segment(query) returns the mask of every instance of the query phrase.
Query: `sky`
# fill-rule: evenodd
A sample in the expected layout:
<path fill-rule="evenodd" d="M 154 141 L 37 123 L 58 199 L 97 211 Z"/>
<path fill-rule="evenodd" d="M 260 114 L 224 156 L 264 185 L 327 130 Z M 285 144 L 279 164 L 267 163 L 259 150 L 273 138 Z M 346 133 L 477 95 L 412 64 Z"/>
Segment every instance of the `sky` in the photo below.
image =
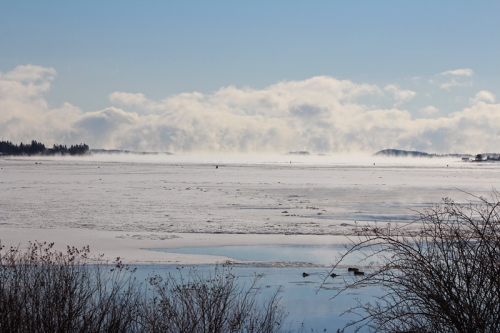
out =
<path fill-rule="evenodd" d="M 206 1 L 46 1 L 2 0 L 0 4 L 0 136 L 16 143 L 35 139 L 50 145 L 54 143 L 71 144 L 84 142 L 95 148 L 186 153 L 282 153 L 299 150 L 328 154 L 356 152 L 372 153 L 388 148 L 444 153 L 498 152 L 500 144 L 500 2 L 496 1 Z"/>

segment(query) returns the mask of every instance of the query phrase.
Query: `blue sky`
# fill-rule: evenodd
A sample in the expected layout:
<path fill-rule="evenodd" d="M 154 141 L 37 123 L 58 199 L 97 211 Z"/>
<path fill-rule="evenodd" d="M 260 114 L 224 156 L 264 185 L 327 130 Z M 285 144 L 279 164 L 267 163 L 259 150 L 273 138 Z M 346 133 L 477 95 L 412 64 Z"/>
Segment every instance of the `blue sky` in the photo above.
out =
<path fill-rule="evenodd" d="M 320 76 L 377 86 L 387 94 L 396 88 L 402 91 L 412 91 L 413 95 L 398 102 L 376 93 L 358 97 L 357 103 L 384 109 L 396 108 L 409 113 L 414 119 L 447 117 L 470 106 L 477 93 L 487 91 L 485 102 L 494 103 L 500 94 L 500 1 L 251 1 L 13 1 L 5 0 L 0 3 L 0 72 L 8 73 L 21 64 L 55 69 L 56 73 L 49 78 L 51 88 L 43 91 L 43 99 L 47 104 L 45 112 L 68 103 L 85 113 L 101 111 L 110 107 L 119 107 L 125 112 L 145 115 L 151 112 L 141 107 L 110 101 L 110 94 L 117 92 L 143 94 L 148 100 L 157 102 L 180 94 L 197 92 L 209 96 L 224 88 L 232 86 L 262 90 L 281 82 L 302 81 Z M 419 144 L 405 144 L 410 148 L 427 148 Z M 451 74 L 455 70 L 469 70 L 459 75 Z M 421 111 L 431 105 L 436 111 Z M 57 140 L 76 138 L 69 134 Z M 103 142 L 102 146 L 112 146 L 111 142 Z M 396 141 L 393 146 L 405 146 Z"/>

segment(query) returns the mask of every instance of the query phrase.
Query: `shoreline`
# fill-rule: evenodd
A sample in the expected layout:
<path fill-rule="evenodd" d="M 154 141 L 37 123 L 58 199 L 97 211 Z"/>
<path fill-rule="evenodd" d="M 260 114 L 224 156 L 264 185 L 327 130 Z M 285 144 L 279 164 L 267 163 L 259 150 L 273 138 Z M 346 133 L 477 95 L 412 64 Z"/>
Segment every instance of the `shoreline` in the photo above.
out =
<path fill-rule="evenodd" d="M 88 245 L 92 255 L 104 254 L 104 259 L 112 261 L 118 257 L 126 264 L 182 264 L 186 265 L 223 263 L 233 259 L 223 256 L 185 254 L 161 252 L 148 249 L 159 248 L 210 247 L 244 245 L 327 245 L 348 244 L 348 236 L 338 235 L 295 235 L 273 234 L 218 234 L 196 233 L 163 233 L 108 231 L 88 229 L 64 228 L 53 229 L 33 228 L 0 227 L 0 243 L 6 248 L 19 246 L 21 249 L 27 245 L 29 241 L 36 241 L 49 243 L 54 242 L 54 250 L 65 251 L 68 245 L 80 248 Z"/>

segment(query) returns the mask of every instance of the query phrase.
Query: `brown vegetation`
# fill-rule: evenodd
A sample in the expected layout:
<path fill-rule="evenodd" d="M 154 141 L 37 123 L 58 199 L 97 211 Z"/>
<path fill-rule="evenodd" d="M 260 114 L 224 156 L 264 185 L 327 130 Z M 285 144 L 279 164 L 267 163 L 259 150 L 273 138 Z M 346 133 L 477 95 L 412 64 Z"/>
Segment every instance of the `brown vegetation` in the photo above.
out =
<path fill-rule="evenodd" d="M 68 247 L 66 254 L 53 250 L 53 244 L 34 242 L 24 251 L 14 248 L 0 250 L 0 332 L 208 332 L 244 332 L 267 333 L 283 331 L 285 314 L 280 304 L 277 290 L 268 301 L 258 302 L 258 275 L 250 286 L 238 285 L 228 266 L 216 267 L 213 275 L 205 277 L 192 269 L 187 276 L 153 276 L 144 285 L 134 278 L 134 272 L 120 262 L 119 258 L 113 263 L 104 262 L 101 257 L 91 258 L 89 248 L 78 249 Z"/>
<path fill-rule="evenodd" d="M 379 332 L 500 332 L 500 196 L 498 192 L 494 192 L 491 198 L 473 197 L 473 201 L 467 204 L 456 203 L 449 199 L 444 199 L 441 205 L 426 210 L 420 214 L 420 219 L 409 225 L 381 228 L 372 228 L 360 229 L 359 234 L 346 256 L 354 253 L 365 255 L 364 259 L 372 260 L 377 265 L 363 277 L 355 278 L 350 282 L 346 281 L 345 286 L 340 292 L 356 287 L 375 285 L 382 286 L 384 294 L 371 303 L 361 304 L 349 311 L 360 315 L 359 319 L 347 325 Z M 341 263 L 345 256 L 343 256 L 336 265 Z"/>

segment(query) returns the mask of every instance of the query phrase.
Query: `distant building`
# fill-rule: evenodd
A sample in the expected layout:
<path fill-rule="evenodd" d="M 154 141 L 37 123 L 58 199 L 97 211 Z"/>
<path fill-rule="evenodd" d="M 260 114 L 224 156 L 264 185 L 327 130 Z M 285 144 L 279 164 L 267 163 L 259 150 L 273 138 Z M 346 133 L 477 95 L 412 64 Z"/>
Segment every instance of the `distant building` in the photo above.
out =
<path fill-rule="evenodd" d="M 500 154 L 498 153 L 483 153 L 475 155 L 473 159 L 469 159 L 469 161 L 474 162 L 500 162 Z M 462 161 L 466 161 L 466 159 L 462 157 Z"/>

